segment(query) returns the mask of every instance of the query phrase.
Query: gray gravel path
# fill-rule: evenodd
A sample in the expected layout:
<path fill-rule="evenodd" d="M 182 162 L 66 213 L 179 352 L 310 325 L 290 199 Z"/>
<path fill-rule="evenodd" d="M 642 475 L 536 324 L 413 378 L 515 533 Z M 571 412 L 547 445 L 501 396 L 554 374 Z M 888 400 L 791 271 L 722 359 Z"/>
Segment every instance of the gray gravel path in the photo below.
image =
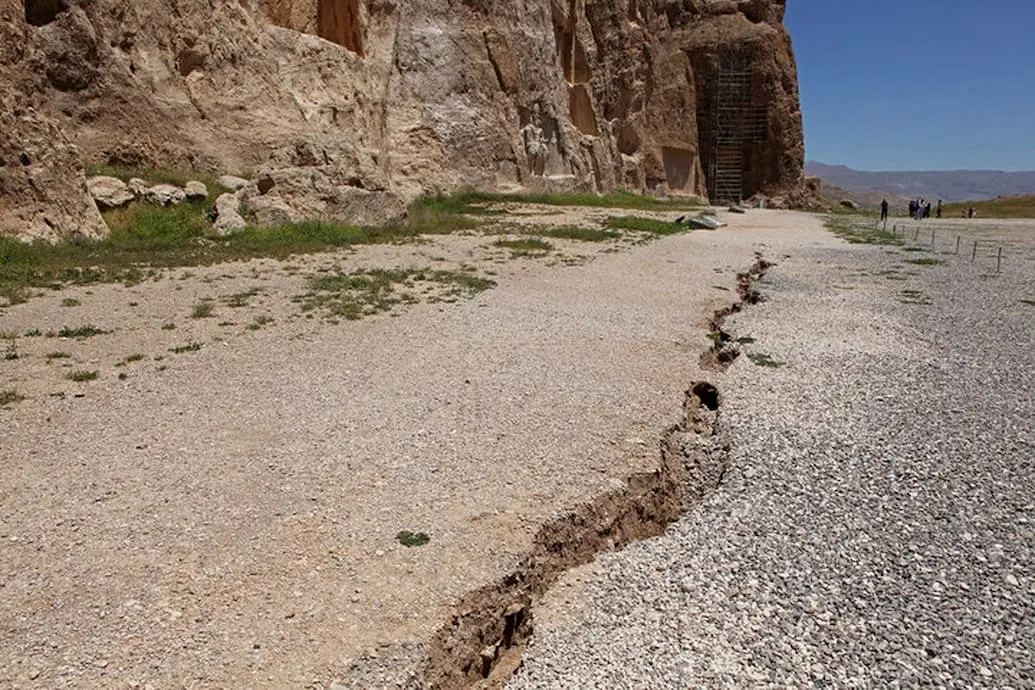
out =
<path fill-rule="evenodd" d="M 734 443 L 731 470 L 718 492 L 657 539 L 643 542 L 570 574 L 537 609 L 537 629 L 521 670 L 509 688 L 842 687 L 1035 688 L 1035 584 L 1032 555 L 1035 542 L 1035 305 L 1035 281 L 1019 260 L 991 278 L 986 269 L 949 257 L 945 266 L 926 267 L 901 263 L 917 255 L 881 247 L 811 245 L 791 248 L 777 238 L 768 251 L 787 254 L 762 285 L 772 300 L 726 322 L 735 335 L 757 338 L 745 351 L 767 354 L 785 366 L 763 368 L 742 357 L 719 383 L 724 392 L 723 422 Z"/>

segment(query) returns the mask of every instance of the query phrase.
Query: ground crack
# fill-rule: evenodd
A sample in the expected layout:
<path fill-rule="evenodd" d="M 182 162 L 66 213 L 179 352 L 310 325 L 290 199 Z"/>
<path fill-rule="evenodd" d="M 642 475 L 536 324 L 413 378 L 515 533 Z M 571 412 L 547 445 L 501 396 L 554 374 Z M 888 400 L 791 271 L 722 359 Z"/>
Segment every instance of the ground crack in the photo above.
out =
<path fill-rule="evenodd" d="M 719 371 L 727 369 L 740 355 L 740 342 L 734 340 L 730 334 L 723 328 L 726 317 L 741 312 L 745 306 L 758 304 L 765 301 L 765 297 L 757 288 L 757 284 L 775 264 L 765 259 L 760 252 L 756 252 L 754 262 L 748 270 L 737 274 L 737 292 L 740 300 L 715 311 L 709 323 L 710 330 L 709 337 L 712 341 L 712 346 L 701 354 L 700 363 L 702 368 Z"/>
<path fill-rule="evenodd" d="M 533 631 L 533 604 L 569 569 L 590 562 L 599 553 L 621 548 L 632 542 L 656 536 L 693 506 L 703 500 L 721 481 L 728 465 L 729 443 L 717 425 L 722 401 L 718 388 L 707 381 L 695 381 L 685 393 L 682 418 L 659 438 L 660 467 L 654 471 L 630 475 L 621 489 L 604 494 L 543 525 L 535 537 L 532 549 L 505 578 L 467 594 L 430 643 L 421 680 L 414 679 L 413 687 L 449 690 L 464 688 L 499 688 L 520 666 L 524 648 Z M 712 327 L 730 341 L 720 327 L 726 316 L 765 299 L 754 287 L 773 264 L 757 253 L 750 269 L 737 275 L 739 302 L 714 314 Z"/>

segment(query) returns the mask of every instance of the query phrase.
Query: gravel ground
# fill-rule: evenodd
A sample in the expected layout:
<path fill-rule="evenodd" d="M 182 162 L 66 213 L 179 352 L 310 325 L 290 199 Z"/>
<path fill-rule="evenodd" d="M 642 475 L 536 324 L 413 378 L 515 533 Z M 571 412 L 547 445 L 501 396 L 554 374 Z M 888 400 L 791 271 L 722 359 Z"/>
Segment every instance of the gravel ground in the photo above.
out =
<path fill-rule="evenodd" d="M 724 394 L 721 423 L 733 442 L 732 469 L 718 491 L 660 536 L 571 572 L 537 607 L 536 633 L 512 688 L 858 687 L 1035 688 L 1035 430 L 1035 304 L 1035 282 L 1029 268 L 1035 255 L 1035 228 L 1011 228 L 1009 260 L 1001 276 L 990 275 L 989 264 L 940 255 L 947 265 L 926 267 L 903 262 L 923 255 L 890 248 L 803 241 L 802 235 L 766 238 L 779 263 L 761 285 L 771 300 L 727 321 L 728 331 L 757 339 L 745 352 L 767 355 L 784 366 L 762 367 L 742 356 L 719 382 Z"/>
<path fill-rule="evenodd" d="M 495 245 L 496 235 L 435 236 L 424 243 L 373 247 L 282 262 L 262 261 L 170 272 L 132 287 L 105 285 L 70 287 L 0 311 L 0 331 L 11 333 L 14 358 L 0 360 L 0 390 L 15 389 L 26 399 L 0 408 L 0 687 L 326 687 L 369 660 L 369 686 L 382 687 L 390 674 L 403 678 L 460 597 L 511 572 L 544 522 L 658 464 L 656 438 L 679 416 L 685 383 L 693 378 L 712 311 L 733 301 L 736 271 L 751 263 L 755 239 L 725 231 L 592 244 L 556 241 L 559 250 L 542 257 L 515 257 Z M 468 269 L 500 283 L 470 299 L 402 305 L 389 314 L 338 323 L 301 312 L 292 299 L 321 271 L 373 266 Z M 60 328 L 87 324 L 111 331 L 84 339 L 60 338 Z M 402 530 L 430 534 L 428 545 L 408 549 L 395 539 Z M 554 216 L 547 222 L 580 222 L 609 212 L 597 209 Z M 193 318 L 192 309 L 207 296 L 215 306 L 212 318 Z M 66 373 L 79 369 L 99 372 L 93 381 L 71 382 Z"/>

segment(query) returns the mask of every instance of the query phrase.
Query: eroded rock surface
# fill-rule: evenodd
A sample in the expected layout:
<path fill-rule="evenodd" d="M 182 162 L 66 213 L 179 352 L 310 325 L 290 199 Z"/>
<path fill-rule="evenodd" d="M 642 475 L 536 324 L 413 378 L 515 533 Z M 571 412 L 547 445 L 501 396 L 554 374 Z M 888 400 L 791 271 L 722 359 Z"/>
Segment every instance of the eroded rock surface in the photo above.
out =
<path fill-rule="evenodd" d="M 750 101 L 762 120 L 743 153 L 751 172 L 744 177 L 742 196 L 779 193 L 802 183 L 803 150 L 796 73 L 781 0 L 722 1 L 692 0 L 524 0 L 512 3 L 372 0 L 257 0 L 247 3 L 170 0 L 66 2 L 0 0 L 3 45 L 0 66 L 15 95 L 4 94 L 4 190 L 18 183 L 17 152 L 40 140 L 48 148 L 39 165 L 48 172 L 42 199 L 5 193 L 4 232 L 23 234 L 33 209 L 64 207 L 52 235 L 100 233 L 102 225 L 81 181 L 79 150 L 87 162 L 219 172 L 247 171 L 291 180 L 277 185 L 274 206 L 290 208 L 297 217 L 335 217 L 354 222 L 384 222 L 397 218 L 406 201 L 421 193 L 450 191 L 459 187 L 618 190 L 665 194 L 707 195 L 714 136 L 707 96 L 719 71 L 732 64 L 751 72 Z M 10 115 L 32 105 L 36 116 Z"/>

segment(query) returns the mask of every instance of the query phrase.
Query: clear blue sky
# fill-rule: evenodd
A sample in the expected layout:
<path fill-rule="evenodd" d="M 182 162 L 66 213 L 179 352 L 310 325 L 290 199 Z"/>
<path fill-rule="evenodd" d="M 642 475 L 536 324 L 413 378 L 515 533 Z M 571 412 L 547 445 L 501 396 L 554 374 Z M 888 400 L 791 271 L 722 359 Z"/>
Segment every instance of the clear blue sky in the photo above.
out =
<path fill-rule="evenodd" d="M 801 99 L 805 123 L 807 158 L 867 170 L 926 170 L 971 169 L 1035 170 L 1035 0 L 787 0 L 786 24 L 791 33 L 799 69 Z"/>

